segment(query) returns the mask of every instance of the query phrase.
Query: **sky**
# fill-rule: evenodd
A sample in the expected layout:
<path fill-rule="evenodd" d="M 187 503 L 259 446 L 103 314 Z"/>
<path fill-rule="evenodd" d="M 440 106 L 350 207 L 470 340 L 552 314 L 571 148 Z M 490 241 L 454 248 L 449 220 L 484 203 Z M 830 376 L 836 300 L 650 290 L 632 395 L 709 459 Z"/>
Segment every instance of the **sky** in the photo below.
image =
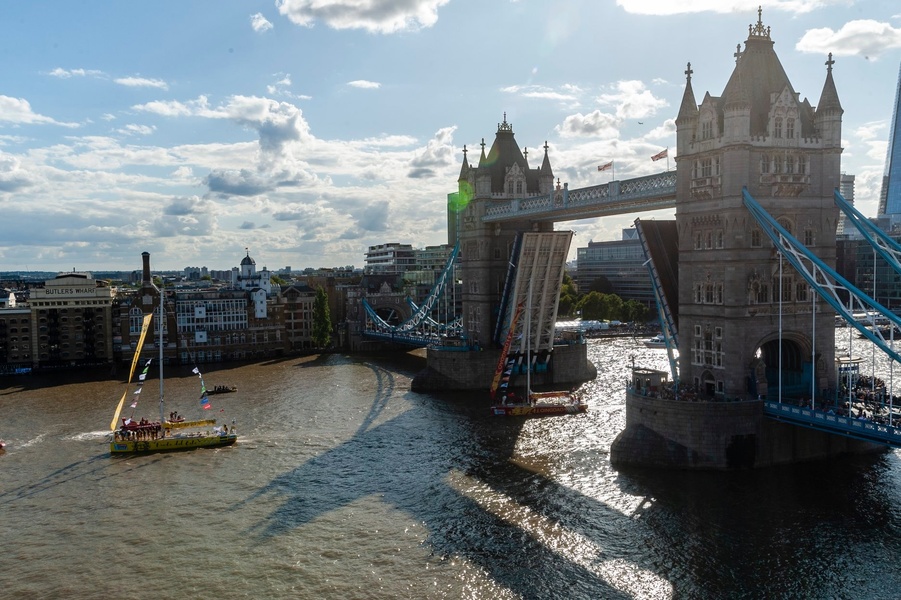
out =
<path fill-rule="evenodd" d="M 435 0 L 248 0 L 240 2 L 58 0 L 4 3 L 0 37 L 0 271 L 140 270 L 142 251 L 150 252 L 153 269 L 232 268 L 249 252 L 259 269 L 362 266 L 368 246 L 398 241 L 419 248 L 446 242 L 446 194 L 456 191 L 464 144 L 476 159 L 482 138 L 490 146 L 504 115 L 533 167 L 539 167 L 545 142 L 555 176 L 572 189 L 663 171 L 668 165 L 649 157 L 669 147 L 669 168 L 675 167 L 675 119 L 684 89 L 686 63 L 691 62 L 695 99 L 720 95 L 735 65 L 734 53 L 758 18 L 758 6 L 794 90 L 816 106 L 825 80 L 828 53 L 835 59 L 833 75 L 844 111 L 842 171 L 856 176 L 856 206 L 867 216 L 875 216 L 901 60 L 901 5 L 895 0 Z M 561 223 L 576 232 L 572 253 L 589 242 L 618 239 L 635 218 L 672 218 L 672 210 Z M 613 160 L 614 171 L 598 172 L 597 166 Z"/>

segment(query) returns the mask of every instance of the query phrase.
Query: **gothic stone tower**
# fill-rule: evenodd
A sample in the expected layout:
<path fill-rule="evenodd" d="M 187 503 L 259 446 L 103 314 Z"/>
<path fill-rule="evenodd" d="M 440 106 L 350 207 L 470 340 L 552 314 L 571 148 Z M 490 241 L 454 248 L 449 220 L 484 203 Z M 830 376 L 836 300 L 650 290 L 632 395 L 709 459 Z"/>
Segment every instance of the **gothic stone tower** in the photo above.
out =
<path fill-rule="evenodd" d="M 758 22 L 750 28 L 744 51 L 738 48 L 734 70 L 721 96 L 706 95 L 697 106 L 691 84 L 691 63 L 686 71 L 687 81 L 677 121 L 677 190 L 676 217 L 679 236 L 679 347 L 681 380 L 713 398 L 746 398 L 749 394 L 776 397 L 781 358 L 783 390 L 789 394 L 810 396 L 810 367 L 814 364 L 817 392 L 834 384 L 834 318 L 828 305 L 814 298 L 808 285 L 783 259 L 780 278 L 780 256 L 741 201 L 743 187 L 792 234 L 832 267 L 835 263 L 835 234 L 838 215 L 832 192 L 840 183 L 840 169 L 842 108 L 833 82 L 831 53 L 818 106 L 814 108 L 793 89 L 775 52 L 768 27 L 764 27 L 758 10 Z"/>
<path fill-rule="evenodd" d="M 469 165 L 464 146 L 464 156 L 458 183 L 460 203 L 464 205 L 459 235 L 461 250 L 463 325 L 470 342 L 485 347 L 491 347 L 493 334 L 515 238 L 518 231 L 553 231 L 553 222 L 508 221 L 501 223 L 483 223 L 482 219 L 492 202 L 549 195 L 553 192 L 554 180 L 545 143 L 543 163 L 539 169 L 529 168 L 527 150 L 524 154 L 517 145 L 512 128 L 505 120 L 498 125 L 495 140 L 486 156 L 483 138 L 478 166 Z"/>

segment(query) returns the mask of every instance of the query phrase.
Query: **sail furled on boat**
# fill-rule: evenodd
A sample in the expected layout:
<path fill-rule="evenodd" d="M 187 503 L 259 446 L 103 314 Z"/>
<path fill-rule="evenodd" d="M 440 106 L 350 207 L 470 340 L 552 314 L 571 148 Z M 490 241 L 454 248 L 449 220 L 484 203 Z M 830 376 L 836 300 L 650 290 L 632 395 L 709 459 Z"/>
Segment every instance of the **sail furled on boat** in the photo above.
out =
<path fill-rule="evenodd" d="M 152 316 L 152 312 L 144 315 L 142 324 L 131 366 L 128 379 L 126 383 L 126 389 L 121 398 L 118 404 L 111 422 L 110 428 L 111 432 L 117 428 L 119 416 L 121 412 L 126 397 L 128 393 L 128 387 L 130 384 L 137 364 L 139 360 L 141 351 L 147 334 Z"/>

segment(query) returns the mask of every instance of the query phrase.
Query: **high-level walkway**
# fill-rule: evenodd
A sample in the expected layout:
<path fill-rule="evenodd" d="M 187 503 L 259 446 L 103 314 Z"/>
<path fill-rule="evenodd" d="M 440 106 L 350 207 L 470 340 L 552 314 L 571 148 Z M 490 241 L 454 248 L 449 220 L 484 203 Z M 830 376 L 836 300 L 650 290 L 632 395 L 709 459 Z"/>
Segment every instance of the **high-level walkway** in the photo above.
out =
<path fill-rule="evenodd" d="M 676 171 L 666 171 L 656 174 L 624 180 L 613 180 L 608 183 L 571 190 L 566 185 L 549 195 L 499 200 L 491 203 L 483 218 L 483 222 L 496 222 L 526 218 L 535 221 L 562 221 L 641 212 L 675 207 L 676 191 Z"/>

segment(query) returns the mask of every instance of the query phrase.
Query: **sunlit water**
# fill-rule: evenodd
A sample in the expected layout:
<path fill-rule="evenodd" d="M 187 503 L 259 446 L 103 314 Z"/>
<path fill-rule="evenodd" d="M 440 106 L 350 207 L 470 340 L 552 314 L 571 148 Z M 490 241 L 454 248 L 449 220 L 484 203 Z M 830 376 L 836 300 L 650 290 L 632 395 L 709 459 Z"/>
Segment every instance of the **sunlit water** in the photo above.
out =
<path fill-rule="evenodd" d="M 238 393 L 212 396 L 214 416 L 237 421 L 241 439 L 233 448 L 110 458 L 105 431 L 124 385 L 118 380 L 72 382 L 72 374 L 0 379 L 0 434 L 10 445 L 0 457 L 0 598 L 768 598 L 897 598 L 901 587 L 901 463 L 895 453 L 773 470 L 727 473 L 616 471 L 609 466 L 609 446 L 624 424 L 624 387 L 632 354 L 640 366 L 666 369 L 665 351 L 647 349 L 632 339 L 591 341 L 599 378 L 583 387 L 590 400 L 587 414 L 528 420 L 491 418 L 484 394 L 425 395 L 410 392 L 410 379 L 422 365 L 418 360 L 331 356 L 226 368 L 207 366 L 206 384 L 238 385 Z M 167 410 L 196 411 L 197 380 L 186 367 L 168 375 L 167 390 Z M 136 417 L 157 414 L 150 383 Z"/>

